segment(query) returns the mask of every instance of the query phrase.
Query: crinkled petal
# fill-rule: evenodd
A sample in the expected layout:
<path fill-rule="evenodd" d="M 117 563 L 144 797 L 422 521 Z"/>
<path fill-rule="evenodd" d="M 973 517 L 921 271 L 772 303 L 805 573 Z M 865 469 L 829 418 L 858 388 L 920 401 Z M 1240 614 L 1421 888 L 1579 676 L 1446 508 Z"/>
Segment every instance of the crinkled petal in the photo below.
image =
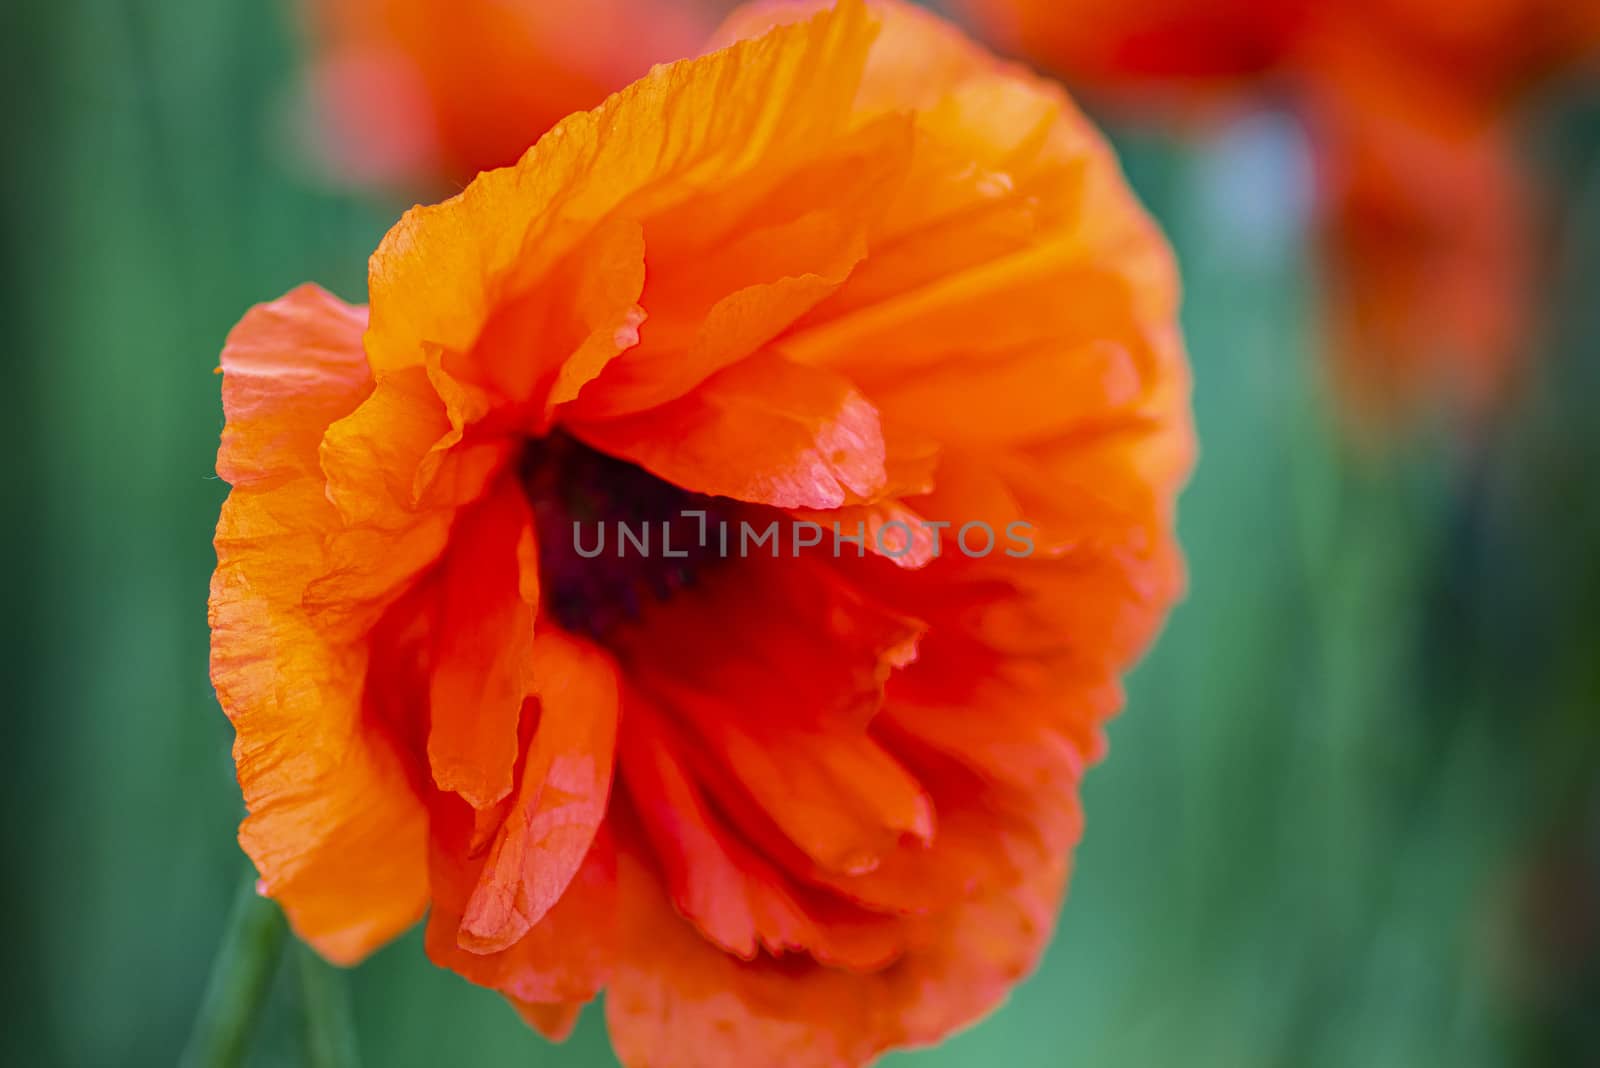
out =
<path fill-rule="evenodd" d="M 366 324 L 366 308 L 348 305 L 316 286 L 307 283 L 276 301 L 251 308 L 231 333 L 224 350 L 222 400 L 226 419 L 217 464 L 218 476 L 233 486 L 295 476 L 318 476 L 317 449 L 329 424 L 349 413 L 372 390 L 372 380 L 360 344 Z"/>
<path fill-rule="evenodd" d="M 872 971 L 889 963 L 906 948 L 904 926 L 894 917 L 871 913 L 832 895 L 817 892 L 792 879 L 715 812 L 681 753 L 684 744 L 657 709 L 635 696 L 630 705 L 630 728 L 621 748 L 628 797 L 663 871 L 676 907 L 713 943 L 744 960 L 753 960 L 761 950 L 774 955 L 803 950 L 825 965 Z"/>
<path fill-rule="evenodd" d="M 534 620 L 538 603 L 538 569 L 531 514 L 519 482 L 506 477 L 481 501 L 463 511 L 454 524 L 450 545 L 435 579 L 439 594 L 429 692 L 430 722 L 428 757 L 435 783 L 442 790 L 457 792 L 476 808 L 487 808 L 512 790 L 520 711 L 530 686 Z"/>
<path fill-rule="evenodd" d="M 550 1006 L 535 1015 L 553 1026 L 565 1013 L 553 1006 L 563 1004 L 572 1012 L 595 996 L 610 976 L 616 950 L 616 860 L 612 837 L 603 823 L 578 868 L 555 904 L 519 938 L 500 950 L 476 952 L 463 947 L 459 940 L 462 914 L 482 860 L 471 855 L 472 816 L 463 803 L 435 807 L 430 865 L 433 901 L 424 938 L 429 959 L 477 984 L 497 990 L 522 1011 L 535 1003 Z"/>
<path fill-rule="evenodd" d="M 370 658 L 364 645 L 340 640 L 317 626 L 304 607 L 305 591 L 331 567 L 326 541 L 341 529 L 341 518 L 328 499 L 316 457 L 322 429 L 357 404 L 371 386 L 360 341 L 361 315 L 318 290 L 303 288 L 247 317 L 232 334 L 221 358 L 230 427 L 219 462 L 222 473 L 245 475 L 223 507 L 216 535 L 218 565 L 211 584 L 212 676 L 219 700 L 237 730 L 234 755 L 249 815 L 240 831 L 240 842 L 258 866 L 264 891 L 282 904 L 297 933 L 331 959 L 345 964 L 357 960 L 419 918 L 427 898 L 424 812 L 390 737 L 364 721 L 363 689 Z"/>
<path fill-rule="evenodd" d="M 612 773 L 619 701 L 616 669 L 602 652 L 552 627 L 540 627 L 534 638 L 531 667 L 538 719 L 514 803 L 489 848 L 483 869 L 465 906 L 459 937 L 462 948 L 481 953 L 502 951 L 524 936 L 560 899 L 584 859 L 605 814 Z"/>
<path fill-rule="evenodd" d="M 926 925 L 921 944 L 884 970 L 866 974 L 762 957 L 748 963 L 717 949 L 675 913 L 649 860 L 625 850 L 618 861 L 623 950 L 606 1001 L 607 1020 L 618 1055 L 624 1063 L 662 1068 L 780 1064 L 801 1068 L 859 1064 L 892 1047 L 930 1043 L 988 1011 L 1034 966 L 1051 930 L 1064 879 L 1064 865 L 1045 868 L 1015 888 L 961 905 Z"/>
<path fill-rule="evenodd" d="M 844 284 L 867 255 L 867 236 L 902 188 L 912 146 L 912 125 L 905 115 L 890 115 L 874 122 L 792 173 L 745 183 L 760 192 L 754 203 L 745 203 L 748 192 L 717 189 L 650 220 L 646 232 L 650 278 L 641 300 L 650 316 L 638 344 L 612 363 L 572 406 L 569 418 L 587 420 L 636 412 L 675 399 L 717 371 L 753 353 Z M 815 207 L 818 187 L 830 190 L 825 207 Z"/>
<path fill-rule="evenodd" d="M 823 370 L 804 367 L 769 354 L 743 361 L 713 376 L 681 399 L 633 416 L 573 425 L 575 435 L 599 450 L 631 461 L 671 483 L 696 492 L 785 508 L 829 509 L 876 499 L 888 488 L 887 451 L 877 412 L 844 378 Z"/>
<path fill-rule="evenodd" d="M 847 0 L 836 10 L 697 60 L 659 67 L 594 110 L 570 116 L 547 134 L 515 166 L 484 174 L 459 196 L 436 206 L 411 209 L 373 255 L 369 284 L 373 318 L 366 345 L 377 373 L 422 364 L 425 344 L 460 353 L 471 351 L 495 309 L 548 274 L 550 267 L 609 215 L 624 209 L 638 218 L 685 198 L 711 180 L 727 183 L 784 153 L 799 158 L 846 125 L 865 56 L 877 29 L 862 3 Z"/>

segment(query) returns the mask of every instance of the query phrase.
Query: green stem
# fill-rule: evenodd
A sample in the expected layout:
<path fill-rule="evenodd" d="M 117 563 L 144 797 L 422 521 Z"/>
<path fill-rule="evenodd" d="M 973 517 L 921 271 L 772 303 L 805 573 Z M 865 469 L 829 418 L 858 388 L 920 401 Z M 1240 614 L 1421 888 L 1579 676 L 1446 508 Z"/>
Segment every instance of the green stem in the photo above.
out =
<path fill-rule="evenodd" d="M 235 901 L 188 1044 L 180 1062 L 181 1068 L 233 1068 L 243 1063 L 248 1052 L 251 1033 L 267 997 L 288 929 L 279 907 L 256 892 L 253 870 L 243 883 Z"/>
<path fill-rule="evenodd" d="M 309 1068 L 359 1068 L 360 1060 L 346 979 L 342 971 L 326 962 L 307 946 L 299 944 L 295 951 L 303 1017 L 306 1064 Z"/>

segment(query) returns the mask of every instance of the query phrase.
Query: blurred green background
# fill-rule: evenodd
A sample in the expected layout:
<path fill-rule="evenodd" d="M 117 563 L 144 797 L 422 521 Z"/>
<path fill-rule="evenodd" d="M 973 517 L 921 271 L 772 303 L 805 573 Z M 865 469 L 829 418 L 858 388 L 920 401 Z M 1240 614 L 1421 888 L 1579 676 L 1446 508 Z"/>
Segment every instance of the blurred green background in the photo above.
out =
<path fill-rule="evenodd" d="M 1532 385 L 1498 430 L 1471 444 L 1438 427 L 1376 451 L 1344 442 L 1315 364 L 1316 293 L 1304 225 L 1304 155 L 1289 122 L 1260 115 L 1187 144 L 1116 130 L 1133 181 L 1171 232 L 1184 266 L 1203 460 L 1182 504 L 1192 592 L 1132 682 L 1130 709 L 1112 727 L 1113 756 L 1087 784 L 1088 832 L 1059 934 L 1039 973 L 991 1018 L 933 1051 L 891 1057 L 892 1065 L 1493 1066 L 1600 1064 L 1600 418 L 1600 101 L 1571 90 L 1545 99 L 1524 143 L 1549 191 L 1550 261 Z M 214 365 L 225 332 L 247 306 L 314 278 L 349 299 L 363 298 L 365 257 L 399 209 L 326 184 L 295 145 L 295 44 L 285 9 L 263 1 L 8 0 L 0 17 L 7 85 L 3 305 L 8 360 L 5 668 L 12 681 L 3 752 L 5 991 L 0 1060 L 16 1065 L 170 1065 L 182 1048 L 244 866 L 232 835 L 241 811 L 228 752 L 231 734 L 207 683 L 205 603 L 212 529 L 225 488 L 211 472 L 221 419 Z M 612 1064 L 597 1011 L 565 1046 L 545 1045 L 495 997 L 431 967 L 413 934 L 351 973 L 362 1059 L 373 1066 Z M 292 968 L 280 969 L 253 1065 L 305 1064 Z"/>

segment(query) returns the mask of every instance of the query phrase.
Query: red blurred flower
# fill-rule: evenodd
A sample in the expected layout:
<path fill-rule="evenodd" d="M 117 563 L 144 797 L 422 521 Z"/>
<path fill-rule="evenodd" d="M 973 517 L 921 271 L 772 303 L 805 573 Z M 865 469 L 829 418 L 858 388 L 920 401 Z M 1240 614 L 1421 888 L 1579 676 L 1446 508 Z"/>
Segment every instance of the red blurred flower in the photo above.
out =
<path fill-rule="evenodd" d="M 1197 89 L 1245 86 L 1278 70 L 1302 34 L 1315 0 L 1124 0 L 959 0 L 978 22 L 1005 48 L 1061 70 L 1088 87 L 1140 100 L 1162 95 L 1167 105 L 1192 97 Z"/>
<path fill-rule="evenodd" d="M 725 0 L 316 0 L 307 0 L 306 17 L 314 56 L 310 89 L 320 150 L 344 173 L 355 180 L 423 188 L 458 189 L 480 171 L 514 163 L 553 123 L 574 111 L 589 109 L 656 63 L 695 53 L 732 3 Z"/>
<path fill-rule="evenodd" d="M 1079 827 L 1078 778 L 1102 752 L 1101 724 L 1120 704 L 1118 676 L 1154 633 L 1181 584 L 1172 502 L 1193 454 L 1172 258 L 1098 137 L 1055 86 L 999 64 L 946 25 L 901 3 L 844 1 L 833 11 L 764 6 L 734 18 L 731 48 L 655 71 L 593 111 L 565 119 L 514 167 L 482 174 L 459 198 L 408 213 L 372 257 L 369 313 L 307 286 L 246 314 L 223 350 L 225 427 L 217 469 L 234 486 L 219 522 L 211 605 L 213 682 L 237 732 L 235 758 L 249 811 L 240 839 L 299 934 L 335 961 L 354 962 L 427 912 L 432 959 L 504 994 L 536 1027 L 559 1036 L 603 986 L 617 1051 L 628 1064 L 852 1064 L 893 1046 L 932 1041 L 990 1008 L 1033 965 L 1053 923 Z M 619 522 L 654 537 L 654 555 L 593 544 Z M 746 529 L 780 542 L 748 548 Z"/>
<path fill-rule="evenodd" d="M 1359 414 L 1385 421 L 1441 394 L 1478 416 L 1503 400 L 1525 347 L 1535 262 L 1533 209 L 1526 179 L 1515 157 L 1513 120 L 1528 91 L 1550 75 L 1600 56 L 1600 5 L 1584 0 L 1283 0 L 962 0 L 1002 44 L 1121 104 L 1188 113 L 1198 104 L 1271 93 L 1295 104 L 1305 119 L 1318 165 L 1336 373 Z"/>

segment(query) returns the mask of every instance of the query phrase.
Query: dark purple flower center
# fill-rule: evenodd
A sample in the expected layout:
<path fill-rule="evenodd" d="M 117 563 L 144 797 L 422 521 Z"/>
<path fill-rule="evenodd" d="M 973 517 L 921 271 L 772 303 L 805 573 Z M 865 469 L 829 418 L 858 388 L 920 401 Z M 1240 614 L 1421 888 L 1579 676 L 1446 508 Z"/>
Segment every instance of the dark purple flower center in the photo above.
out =
<path fill-rule="evenodd" d="M 559 431 L 528 443 L 520 472 L 533 513 L 538 542 L 542 610 L 567 631 L 600 639 L 621 623 L 638 619 L 648 603 L 665 601 L 696 581 L 700 572 L 719 561 L 716 527 L 740 508 L 737 502 L 687 491 L 631 463 L 606 455 Z"/>

